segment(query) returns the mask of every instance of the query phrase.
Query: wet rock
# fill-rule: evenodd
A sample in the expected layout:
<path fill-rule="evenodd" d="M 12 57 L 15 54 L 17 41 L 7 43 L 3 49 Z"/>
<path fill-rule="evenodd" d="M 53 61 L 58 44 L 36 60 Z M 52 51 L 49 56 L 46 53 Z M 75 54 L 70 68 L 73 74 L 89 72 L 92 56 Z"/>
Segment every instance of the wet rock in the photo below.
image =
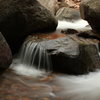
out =
<path fill-rule="evenodd" d="M 96 33 L 98 33 L 99 35 L 100 31 L 100 0 L 84 0 L 80 5 L 80 12 L 83 19 L 87 20 L 95 32 Z"/>
<path fill-rule="evenodd" d="M 85 32 L 80 32 L 76 35 L 78 36 L 86 39 L 96 39 L 100 41 L 100 37 L 97 36 L 99 35 L 97 35 L 91 31 L 83 31 Z"/>
<path fill-rule="evenodd" d="M 67 36 L 63 34 L 53 34 L 49 35 L 41 35 L 29 37 L 26 41 L 31 41 L 31 45 L 33 41 L 33 43 L 38 43 L 39 47 L 41 49 L 42 50 L 46 49 L 45 50 L 51 59 L 52 65 L 52 70 L 55 72 L 61 72 L 69 74 L 74 74 L 76 75 L 88 73 L 88 72 L 93 71 L 97 68 L 99 68 L 100 63 L 100 59 L 98 54 L 98 50 L 96 44 L 90 40 L 81 39 L 81 38 Z M 43 62 L 43 55 L 42 57 L 44 51 L 41 51 L 41 60 L 42 58 L 41 62 Z M 33 62 L 37 65 L 39 64 L 39 58 L 35 60 L 37 61 Z M 39 52 L 37 54 L 40 54 Z M 40 50 L 39 48 L 39 50 L 36 51 L 38 51 Z M 30 48 L 32 49 L 34 48 Z M 33 51 L 35 50 L 31 50 Z M 36 55 L 38 56 L 40 55 Z M 37 37 L 39 38 L 36 38 Z M 32 55 L 32 52 L 31 53 Z"/>
<path fill-rule="evenodd" d="M 19 49 L 19 47 L 27 35 L 28 35 L 34 32 L 45 32 L 54 31 L 56 29 L 57 23 L 57 22 L 53 15 L 44 7 L 36 0 L 0 0 L 0 30 L 6 39 L 9 44 L 11 48 L 14 53 Z"/>
<path fill-rule="evenodd" d="M 6 70 L 9 66 L 10 65 L 12 60 L 12 56 L 11 51 L 6 41 L 1 33 L 0 34 L 0 74 L 4 72 L 4 70 Z"/>
<path fill-rule="evenodd" d="M 56 14 L 56 18 L 60 20 L 71 20 L 71 21 L 75 20 L 80 19 L 80 15 L 79 10 L 77 10 L 72 8 L 66 7 L 62 7 L 64 8 L 59 9 Z"/>
<path fill-rule="evenodd" d="M 77 30 L 73 29 L 69 29 L 65 30 L 61 30 L 62 33 L 69 34 L 77 34 L 79 32 Z"/>
<path fill-rule="evenodd" d="M 53 67 L 55 71 L 60 72 L 60 71 L 65 73 L 78 75 L 81 74 L 85 74 L 91 71 L 94 71 L 96 67 L 99 68 L 100 61 L 98 54 L 95 55 L 94 51 L 96 51 L 95 48 L 96 50 L 96 46 L 92 45 L 79 45 L 79 55 L 78 52 L 75 56 L 71 55 L 73 56 L 66 54 L 68 55 L 65 55 L 62 53 L 58 55 L 58 54 L 54 56 L 53 55 L 53 60 L 51 61 L 55 61 L 53 63 L 54 67 Z M 72 49 L 71 47 L 69 50 Z M 95 57 L 97 60 L 96 62 Z M 96 56 L 97 56 L 98 56 L 97 59 Z M 55 60 L 56 58 L 56 62 Z M 94 54 L 91 54 L 92 53 Z"/>

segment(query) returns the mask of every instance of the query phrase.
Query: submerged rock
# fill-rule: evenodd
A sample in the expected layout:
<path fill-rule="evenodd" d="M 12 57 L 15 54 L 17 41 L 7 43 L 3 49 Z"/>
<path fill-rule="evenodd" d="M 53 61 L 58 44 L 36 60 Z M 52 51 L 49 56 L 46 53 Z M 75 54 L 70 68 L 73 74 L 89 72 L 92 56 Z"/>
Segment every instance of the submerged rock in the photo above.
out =
<path fill-rule="evenodd" d="M 0 75 L 2 73 L 8 68 L 12 61 L 12 56 L 11 51 L 6 41 L 1 33 L 0 34 Z"/>
<path fill-rule="evenodd" d="M 38 68 L 42 68 L 49 69 L 46 67 L 48 67 L 46 63 L 45 68 L 43 65 L 44 59 L 47 59 L 49 57 L 49 62 L 51 58 L 52 66 L 48 66 L 52 68 L 48 68 L 50 69 L 51 69 L 55 72 L 61 72 L 69 74 L 75 74 L 75 75 L 87 73 L 90 71 L 94 71 L 95 69 L 100 67 L 100 59 L 98 54 L 98 50 L 94 42 L 93 42 L 89 40 L 81 39 L 82 38 L 78 39 L 77 37 L 73 37 L 67 36 L 63 34 L 59 34 L 53 33 L 54 34 L 42 35 L 34 35 L 29 37 L 25 42 L 24 47 L 26 47 L 22 49 L 25 51 L 20 53 L 23 53 L 25 55 L 27 50 L 28 58 L 31 54 L 32 55 L 30 60 L 26 60 L 30 62 L 28 64 L 34 61 L 34 65 Z M 43 56 L 44 54 L 45 52 L 48 56 Z M 25 60 L 25 56 L 23 59 Z M 47 62 L 48 60 L 45 60 Z M 26 63 L 26 62 L 27 61 L 23 62 Z M 35 58 L 34 56 L 35 53 Z M 26 48 L 28 49 L 25 49 Z"/>
<path fill-rule="evenodd" d="M 99 34 L 100 32 L 100 0 L 84 0 L 80 5 L 80 12 L 83 19 L 87 20 L 95 32 Z"/>
<path fill-rule="evenodd" d="M 28 35 L 34 32 L 45 32 L 54 31 L 56 29 L 57 23 L 56 19 L 54 17 L 50 12 L 49 10 L 48 10 L 44 7 L 36 0 L 0 0 L 0 30 L 6 39 L 10 46 L 12 50 L 12 52 L 18 51 L 19 47 L 27 35 Z"/>

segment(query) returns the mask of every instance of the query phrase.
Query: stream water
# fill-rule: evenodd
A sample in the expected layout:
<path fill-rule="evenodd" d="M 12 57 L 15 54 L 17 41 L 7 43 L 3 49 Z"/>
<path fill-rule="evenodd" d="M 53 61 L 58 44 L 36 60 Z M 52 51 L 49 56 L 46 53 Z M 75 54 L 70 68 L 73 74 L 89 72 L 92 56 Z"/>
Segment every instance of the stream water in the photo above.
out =
<path fill-rule="evenodd" d="M 36 42 L 32 41 L 33 40 L 29 41 L 31 40 L 26 40 L 23 44 L 17 56 L 13 61 L 12 65 L 11 63 L 11 68 L 18 74 L 30 76 L 37 77 L 37 76 L 41 76 L 46 72 L 51 72 L 52 70 L 52 65 L 51 60 L 49 55 L 45 49 L 46 48 L 41 46 L 41 42 L 40 41 Z"/>
<path fill-rule="evenodd" d="M 41 68 L 47 69 L 45 70 L 50 71 L 51 67 L 51 61 L 49 56 L 46 50 L 44 50 L 46 49 L 41 46 L 41 42 L 26 41 L 25 40 L 24 44 L 23 44 L 18 56 L 18 58 L 19 58 L 21 63 L 24 64 L 25 64 L 29 66 L 34 66 L 34 64 L 39 71 Z"/>
<path fill-rule="evenodd" d="M 28 40 L 26 40 L 23 44 L 21 49 L 16 59 L 15 58 L 11 66 L 13 70 L 15 70 L 16 73 L 23 75 L 32 76 L 37 78 L 37 76 L 41 76 L 45 74 L 45 72 L 46 71 L 50 72 L 51 70 L 52 65 L 49 54 L 48 53 L 45 48 L 41 46 L 41 42 L 40 41 L 36 42 Z M 100 78 L 99 80 L 100 74 L 100 70 L 96 71 L 98 72 L 93 72 L 89 74 L 81 76 L 77 76 L 67 75 L 55 77 L 54 83 L 58 83 L 58 85 L 64 90 L 56 94 L 58 95 L 65 98 L 65 100 L 69 99 L 70 100 L 99 100 L 100 98 Z M 49 96 L 56 98 L 54 97 L 55 95 L 51 93 L 53 92 L 52 91 L 51 86 L 49 90 L 45 90 L 50 92 L 48 92 Z M 49 85 L 43 84 L 47 89 Z M 24 82 L 23 82 L 24 84 L 26 83 Z M 41 86 L 40 83 L 39 85 Z M 43 70 L 45 69 L 45 71 Z"/>

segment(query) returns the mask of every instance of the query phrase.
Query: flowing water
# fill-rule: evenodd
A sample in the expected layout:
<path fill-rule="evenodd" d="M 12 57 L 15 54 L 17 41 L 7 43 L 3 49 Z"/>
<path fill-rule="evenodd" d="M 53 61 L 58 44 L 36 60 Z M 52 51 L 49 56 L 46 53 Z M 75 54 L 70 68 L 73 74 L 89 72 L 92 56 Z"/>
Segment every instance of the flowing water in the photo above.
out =
<path fill-rule="evenodd" d="M 100 100 L 100 69 L 99 71 L 91 73 L 87 75 L 79 76 L 65 75 L 67 76 L 57 76 L 55 80 L 54 80 L 58 85 L 58 86 L 62 88 L 63 90 L 57 93 L 59 94 L 56 95 L 66 98 L 62 100 L 66 100 L 96 100 Z M 41 46 L 41 41 L 36 42 L 28 40 L 26 40 L 22 46 L 22 47 L 18 55 L 18 56 L 13 62 L 11 66 L 16 72 L 17 73 L 22 75 L 33 76 L 35 77 L 40 76 L 44 74 L 42 70 L 41 72 L 41 69 L 44 69 L 48 71 L 51 71 L 52 64 L 51 63 L 50 57 L 48 53 L 45 48 L 45 47 Z M 43 84 L 44 87 L 42 88 L 46 87 L 45 92 L 46 90 L 47 95 L 54 97 L 55 95 L 52 94 L 52 88 L 45 84 Z M 27 85 L 26 83 L 21 80 L 21 82 Z M 44 93 L 44 91 L 40 92 L 43 93 Z M 35 87 L 38 86 L 37 84 Z M 39 86 L 41 86 L 40 83 Z"/>
<path fill-rule="evenodd" d="M 18 52 L 17 58 L 14 59 L 12 65 L 11 63 L 11 68 L 18 74 L 26 75 L 27 73 L 27 76 L 33 76 L 31 75 L 37 76 L 41 76 L 44 70 L 44 72 L 51 72 L 52 66 L 50 57 L 46 50 L 44 46 L 41 46 L 41 41 L 36 42 L 32 40 L 28 40 L 28 38 L 23 44 L 21 48 L 19 54 Z M 46 41 L 43 42 L 46 43 Z"/>
<path fill-rule="evenodd" d="M 14 69 L 16 72 L 16 70 L 21 73 L 25 71 L 25 74 L 26 73 L 28 72 L 26 72 L 28 69 L 29 71 L 30 69 L 29 74 L 31 70 L 32 72 L 32 70 L 31 68 L 35 68 L 33 70 L 37 70 L 36 71 L 36 72 L 42 69 L 45 69 L 47 71 L 51 71 L 52 64 L 51 63 L 50 57 L 48 53 L 45 48 L 46 47 L 45 45 L 46 39 L 44 43 L 45 43 L 43 47 L 41 40 L 37 41 L 38 37 L 39 38 L 38 35 L 35 39 L 32 37 L 31 39 L 27 39 L 22 46 L 22 47 L 19 54 L 18 55 L 17 59 L 15 59 L 11 65 L 12 69 Z M 89 28 L 85 27 L 89 24 L 87 22 L 83 20 L 80 20 L 76 22 L 75 23 L 63 21 L 58 21 L 57 31 L 58 29 L 58 31 L 62 29 L 67 29 L 69 28 L 79 30 L 89 30 L 92 28 L 88 27 Z M 52 39 L 52 36 L 52 35 L 48 37 L 51 39 Z M 56 38 L 57 38 L 58 35 L 56 35 Z M 55 36 L 55 35 L 53 36 L 54 38 Z M 36 38 L 36 41 L 33 40 L 35 40 Z M 42 37 L 41 39 L 43 39 Z"/>
<path fill-rule="evenodd" d="M 38 70 L 40 70 L 42 68 L 47 69 L 45 70 L 50 71 L 51 67 L 51 61 L 49 55 L 45 49 L 45 47 L 44 49 L 41 45 L 41 42 L 26 41 L 25 43 L 24 41 L 24 45 L 23 43 L 21 50 L 19 54 L 19 58 L 21 62 L 21 63 L 25 64 L 29 66 L 31 66 L 35 65 Z"/>

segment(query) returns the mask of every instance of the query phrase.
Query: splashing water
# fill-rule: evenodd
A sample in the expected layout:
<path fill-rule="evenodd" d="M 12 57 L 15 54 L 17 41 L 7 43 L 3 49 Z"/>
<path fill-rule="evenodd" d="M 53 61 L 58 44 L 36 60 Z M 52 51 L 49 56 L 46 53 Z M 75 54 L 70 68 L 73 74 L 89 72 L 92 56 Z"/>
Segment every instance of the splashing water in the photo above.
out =
<path fill-rule="evenodd" d="M 14 59 L 12 65 L 11 63 L 11 68 L 18 74 L 30 76 L 35 75 L 33 76 L 39 76 L 37 75 L 41 76 L 42 73 L 46 71 L 49 72 L 51 71 L 52 64 L 51 63 L 50 57 L 46 50 L 44 49 L 46 48 L 41 46 L 41 41 L 35 42 L 33 40 L 29 41 L 31 40 L 26 40 L 23 44 L 21 49 L 17 57 L 17 59 Z M 44 44 L 46 42 L 45 40 Z M 33 70 L 35 71 L 32 71 Z M 36 75 L 35 74 L 36 72 Z"/>

